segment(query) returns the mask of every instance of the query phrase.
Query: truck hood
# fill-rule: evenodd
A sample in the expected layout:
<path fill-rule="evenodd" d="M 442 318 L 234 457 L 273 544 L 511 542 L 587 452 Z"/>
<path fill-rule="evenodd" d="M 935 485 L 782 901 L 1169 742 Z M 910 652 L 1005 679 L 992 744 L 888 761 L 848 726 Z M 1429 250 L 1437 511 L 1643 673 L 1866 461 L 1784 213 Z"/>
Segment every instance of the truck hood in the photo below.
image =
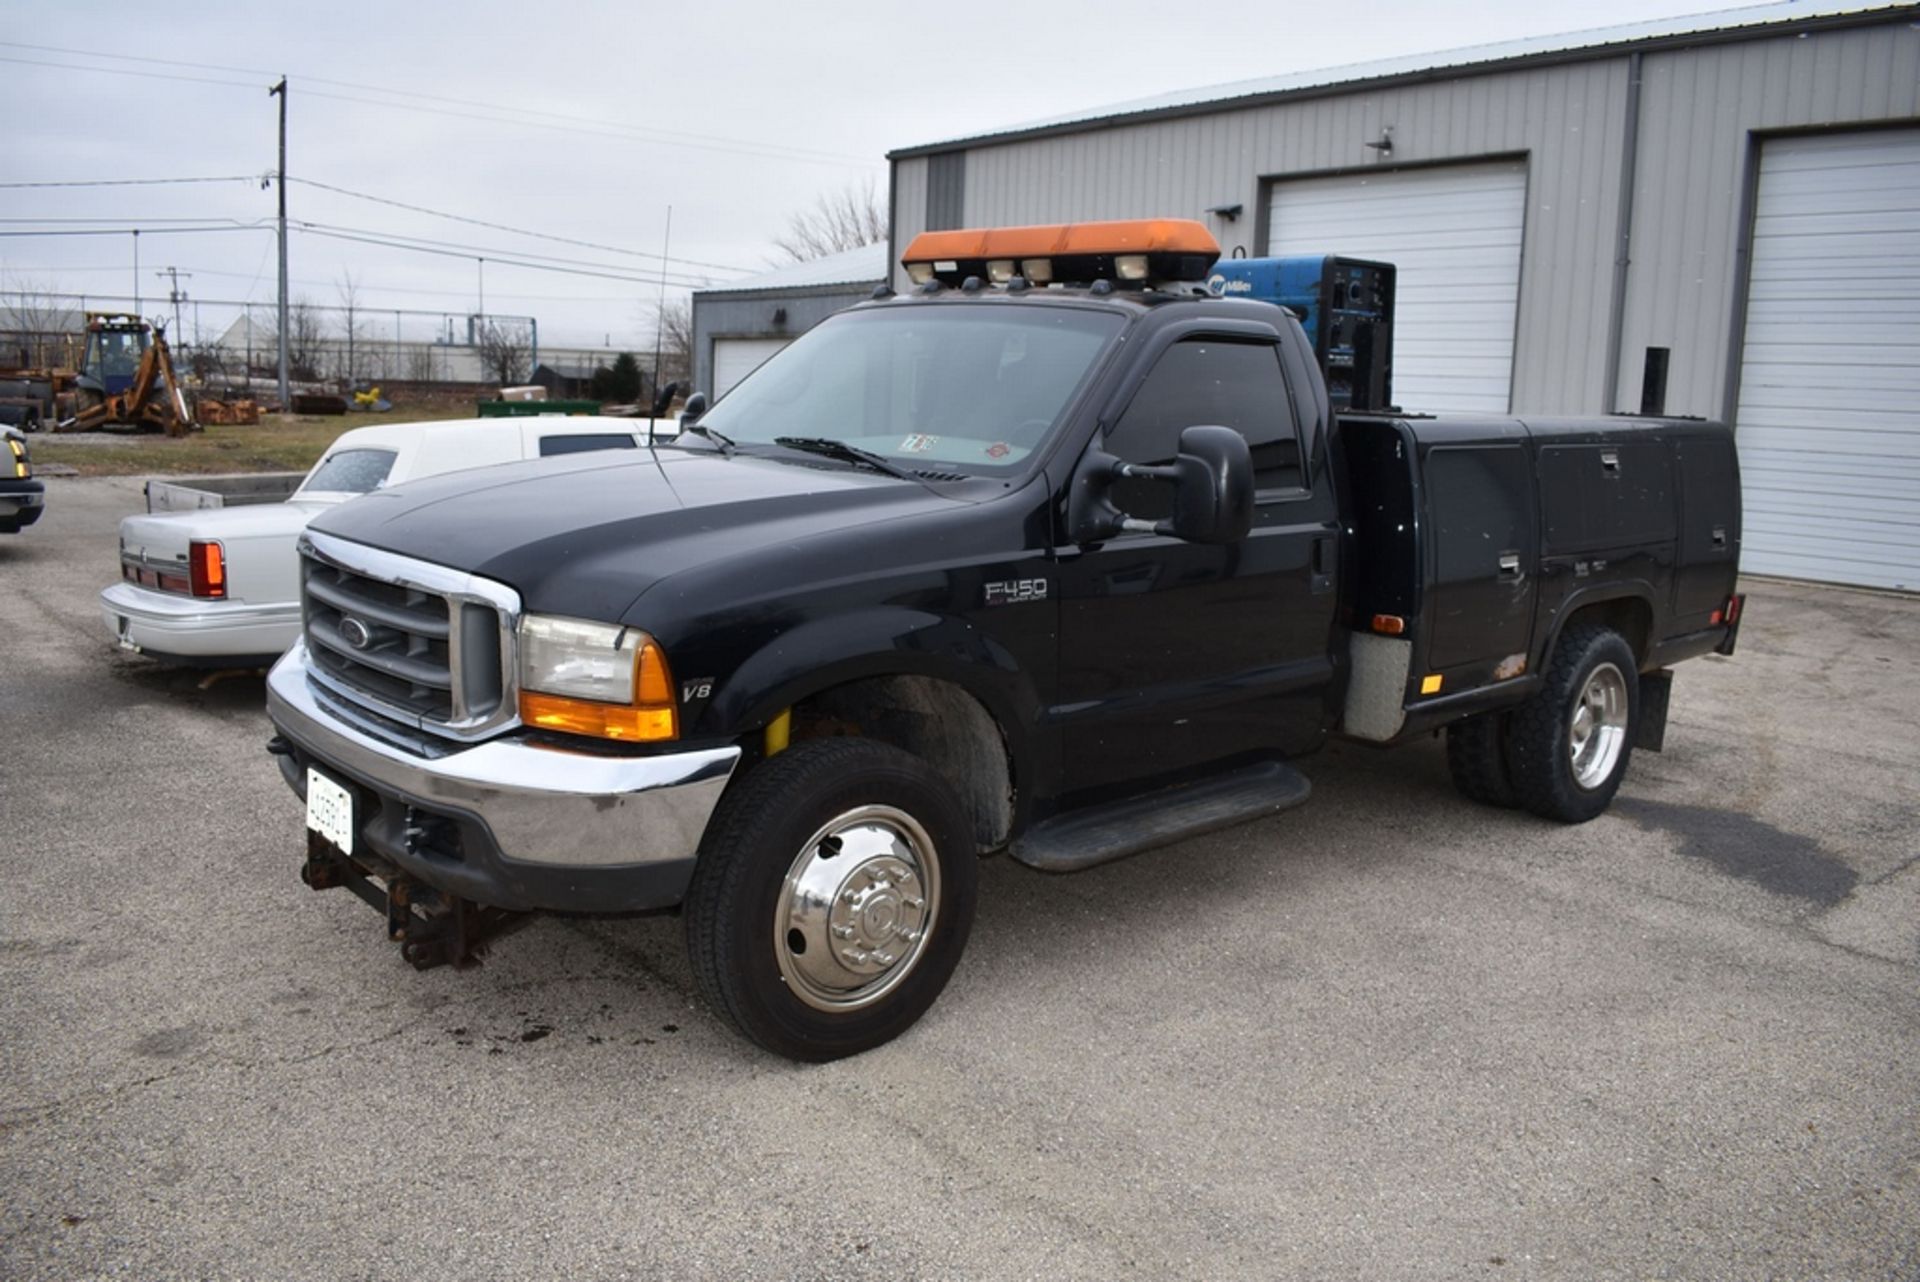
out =
<path fill-rule="evenodd" d="M 528 610 L 617 621 L 647 588 L 677 573 L 849 527 L 895 520 L 964 503 L 914 482 L 831 463 L 670 448 L 573 454 L 426 479 L 372 493 L 324 514 L 312 524 L 315 531 L 490 578 L 516 589 Z"/>
<path fill-rule="evenodd" d="M 186 560 L 190 540 L 214 540 L 227 544 L 262 539 L 284 539 L 289 546 L 315 515 L 333 505 L 325 502 L 281 502 L 234 507 L 127 516 L 119 525 L 122 551 L 151 561 Z"/>

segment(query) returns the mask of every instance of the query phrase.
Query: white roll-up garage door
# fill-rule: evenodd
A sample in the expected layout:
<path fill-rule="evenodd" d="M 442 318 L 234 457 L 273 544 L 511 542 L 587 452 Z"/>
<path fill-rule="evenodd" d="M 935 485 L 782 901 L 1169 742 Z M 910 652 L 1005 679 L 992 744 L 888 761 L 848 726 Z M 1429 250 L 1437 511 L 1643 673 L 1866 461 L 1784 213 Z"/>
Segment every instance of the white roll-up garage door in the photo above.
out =
<path fill-rule="evenodd" d="M 1920 129 L 1771 140 L 1762 149 L 1736 423 L 1745 498 L 1742 567 L 1755 572 L 1882 587 L 1920 589 Z"/>
<path fill-rule="evenodd" d="M 716 338 L 714 342 L 713 365 L 714 386 L 709 397 L 716 399 L 792 340 L 783 338 L 764 339 L 756 338 Z"/>
<path fill-rule="evenodd" d="M 1398 268 L 1393 370 L 1394 401 L 1410 410 L 1508 412 L 1526 199 L 1526 172 L 1523 162 L 1512 161 L 1275 182 L 1272 189 L 1268 252 L 1276 256 L 1333 254 L 1386 261 Z"/>

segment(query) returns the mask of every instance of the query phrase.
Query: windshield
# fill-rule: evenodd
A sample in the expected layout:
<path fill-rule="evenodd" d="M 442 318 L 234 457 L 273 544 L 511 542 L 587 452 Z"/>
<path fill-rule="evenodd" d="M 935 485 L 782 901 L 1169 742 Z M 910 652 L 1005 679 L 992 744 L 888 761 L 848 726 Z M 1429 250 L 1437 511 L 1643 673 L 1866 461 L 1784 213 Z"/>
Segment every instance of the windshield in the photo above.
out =
<path fill-rule="evenodd" d="M 1043 442 L 1096 358 L 1125 322 L 1118 314 L 1064 307 L 987 305 L 903 306 L 843 314 L 811 331 L 769 359 L 702 417 L 699 424 L 739 445 L 773 444 L 777 438 L 817 438 L 844 442 L 922 472 L 1006 473 L 1014 470 Z"/>
<path fill-rule="evenodd" d="M 385 482 L 397 455 L 393 450 L 361 448 L 342 450 L 325 457 L 301 486 L 301 493 L 332 492 L 359 494 L 368 493 Z"/>

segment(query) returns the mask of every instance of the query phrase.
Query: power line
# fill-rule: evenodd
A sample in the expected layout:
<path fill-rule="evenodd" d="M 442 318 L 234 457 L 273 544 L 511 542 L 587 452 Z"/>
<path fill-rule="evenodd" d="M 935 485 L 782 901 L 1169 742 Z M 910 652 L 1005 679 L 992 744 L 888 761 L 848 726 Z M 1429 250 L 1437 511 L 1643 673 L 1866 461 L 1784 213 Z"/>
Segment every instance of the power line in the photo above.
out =
<path fill-rule="evenodd" d="M 293 222 L 292 228 L 303 233 L 332 239 L 381 246 L 446 257 L 469 259 L 477 257 L 472 253 L 434 247 L 422 244 L 407 244 L 375 236 L 359 235 L 322 229 L 313 224 Z M 633 275 L 614 271 L 584 269 L 544 263 L 518 261 L 512 257 L 487 255 L 488 260 L 503 265 L 570 275 L 645 284 L 661 284 L 662 276 Z M 700 283 L 681 279 L 665 281 L 671 286 L 691 289 Z"/>
<path fill-rule="evenodd" d="M 352 234 L 442 250 L 461 251 L 454 256 L 505 262 L 515 258 L 619 272 L 638 269 L 620 265 L 568 258 L 549 254 L 459 243 L 441 239 L 306 220 L 291 220 L 304 228 Z M 701 274 L 678 272 L 662 269 L 661 274 L 681 276 L 687 284 L 709 284 L 712 278 Z"/>
<path fill-rule="evenodd" d="M 0 182 L 0 188 L 9 189 L 48 188 L 81 188 L 239 182 L 254 182 L 259 180 L 258 174 L 214 177 L 173 177 L 124 179 Z"/>
<path fill-rule="evenodd" d="M 0 62 L 57 69 L 121 75 L 145 78 L 246 88 L 255 88 L 251 83 L 158 72 L 141 71 L 127 68 L 111 68 L 10 57 L 0 55 Z"/>
<path fill-rule="evenodd" d="M 539 128 L 641 142 L 847 168 L 853 167 L 876 168 L 881 163 L 871 158 L 757 141 L 634 127 L 595 119 L 389 89 L 307 76 L 302 82 L 339 86 L 388 97 L 370 98 L 303 88 L 303 96 L 493 123 L 517 123 Z M 253 89 L 258 87 L 251 82 L 125 68 L 54 62 L 0 55 L 0 62 L 51 68 Z M 212 67 L 180 61 L 2 41 L 0 46 L 166 66 L 192 66 L 258 76 L 274 74 L 253 69 Z M 473 109 L 460 110 L 424 105 L 430 101 Z"/>
<path fill-rule="evenodd" d="M 725 144 L 765 147 L 769 144 L 717 135 L 619 125 L 589 117 L 522 107 L 504 107 L 498 104 L 301 74 L 302 82 L 396 97 L 479 109 L 500 114 L 540 117 L 576 124 L 625 129 L 637 134 Z M 258 68 L 233 67 L 186 60 L 177 60 L 0 40 L 0 46 L 98 59 L 227 72 L 254 77 L 274 77 L 278 74 Z M 846 160 L 864 164 L 875 163 L 872 158 L 814 148 L 770 144 L 775 149 L 827 159 Z"/>
<path fill-rule="evenodd" d="M 38 237 L 118 236 L 138 233 L 144 235 L 165 235 L 210 232 L 234 232 L 272 230 L 267 225 L 256 223 L 252 224 L 201 226 L 158 226 L 150 225 L 101 228 L 59 228 L 48 230 L 0 230 L 0 236 L 9 238 Z"/>
<path fill-rule="evenodd" d="M 288 181 L 370 202 L 458 222 L 564 244 L 568 244 L 610 252 L 732 272 L 747 273 L 749 269 L 734 266 L 675 257 L 530 230 L 415 205 L 385 197 L 377 196 L 298 176 L 290 176 Z"/>

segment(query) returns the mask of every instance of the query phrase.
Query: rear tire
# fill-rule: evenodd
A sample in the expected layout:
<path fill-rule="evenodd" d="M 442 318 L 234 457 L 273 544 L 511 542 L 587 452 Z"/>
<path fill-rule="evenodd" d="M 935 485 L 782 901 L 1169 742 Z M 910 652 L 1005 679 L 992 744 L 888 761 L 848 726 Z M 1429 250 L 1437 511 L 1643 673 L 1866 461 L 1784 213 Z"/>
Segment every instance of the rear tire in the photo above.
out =
<path fill-rule="evenodd" d="M 1618 633 L 1603 626 L 1581 625 L 1568 628 L 1556 647 L 1542 689 L 1510 713 L 1507 766 L 1517 802 L 1538 816 L 1568 823 L 1586 822 L 1603 812 L 1614 798 L 1630 760 L 1639 711 L 1639 681 L 1634 651 Z"/>
<path fill-rule="evenodd" d="M 1513 808 L 1518 804 L 1507 766 L 1507 716 L 1503 713 L 1485 713 L 1452 723 L 1446 728 L 1447 761 L 1454 786 L 1462 796 L 1477 803 L 1500 808 Z"/>
<path fill-rule="evenodd" d="M 752 1041 L 777 1054 L 803 1061 L 825 1061 L 859 1053 L 893 1039 L 917 1021 L 945 987 L 963 950 L 975 910 L 978 860 L 964 810 L 950 787 L 925 761 L 897 748 L 869 740 L 842 738 L 799 743 L 759 766 L 724 798 L 706 834 L 685 905 L 687 941 L 695 979 L 706 1001 Z"/>

